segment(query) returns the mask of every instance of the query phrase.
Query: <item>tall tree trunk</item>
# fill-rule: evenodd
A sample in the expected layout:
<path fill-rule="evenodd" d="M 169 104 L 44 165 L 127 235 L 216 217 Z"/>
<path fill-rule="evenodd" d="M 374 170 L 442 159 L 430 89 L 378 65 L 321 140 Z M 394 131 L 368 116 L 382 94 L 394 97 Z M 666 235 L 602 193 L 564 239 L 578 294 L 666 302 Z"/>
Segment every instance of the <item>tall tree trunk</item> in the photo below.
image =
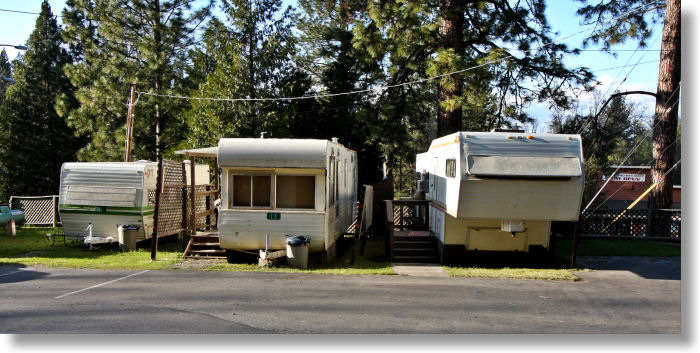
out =
<path fill-rule="evenodd" d="M 256 44 L 255 31 L 255 27 L 256 23 L 254 18 L 253 7 L 255 5 L 251 0 L 248 3 L 250 18 L 248 33 L 248 69 L 250 77 L 250 90 L 249 95 L 252 100 L 250 103 L 252 105 L 251 114 L 251 129 L 255 138 L 255 134 L 260 133 L 257 122 L 257 102 L 253 99 L 257 99 L 256 92 L 254 58 L 254 49 Z"/>
<path fill-rule="evenodd" d="M 437 136 L 439 137 L 461 130 L 462 122 L 462 110 L 461 105 L 449 104 L 446 108 L 443 104 L 462 95 L 462 82 L 458 77 L 452 76 L 442 78 L 439 82 L 438 93 L 438 103 Z M 441 46 L 444 49 L 453 49 L 456 54 L 460 56 L 464 56 L 465 45 L 463 37 L 465 2 L 464 0 L 440 0 L 440 13 L 441 21 L 439 31 Z"/>
<path fill-rule="evenodd" d="M 154 13 L 154 19 L 155 23 L 154 28 L 155 53 L 156 57 L 155 78 L 155 90 L 156 94 L 161 94 L 162 72 L 163 67 L 161 62 L 162 58 L 161 17 L 160 4 L 160 0 L 157 0 L 153 2 L 155 6 Z M 155 154 L 156 160 L 160 160 L 160 149 L 161 145 L 160 140 L 160 128 L 161 120 L 159 102 L 159 97 L 156 95 L 155 112 Z"/>
<path fill-rule="evenodd" d="M 652 181 L 658 183 L 657 187 L 651 192 L 652 208 L 657 209 L 672 208 L 672 172 L 665 176 L 662 175 L 674 164 L 675 145 L 671 146 L 675 142 L 677 134 L 678 102 L 680 91 L 681 67 L 681 0 L 668 0 L 666 6 L 661 49 L 654 122 L 653 143 Z"/>

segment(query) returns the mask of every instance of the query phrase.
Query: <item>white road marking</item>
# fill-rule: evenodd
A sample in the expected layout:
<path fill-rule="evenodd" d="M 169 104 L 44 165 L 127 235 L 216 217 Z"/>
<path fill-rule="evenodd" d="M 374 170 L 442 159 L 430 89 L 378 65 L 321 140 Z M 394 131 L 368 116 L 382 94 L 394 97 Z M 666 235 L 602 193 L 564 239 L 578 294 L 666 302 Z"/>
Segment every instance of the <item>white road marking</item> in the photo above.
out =
<path fill-rule="evenodd" d="M 132 274 L 113 280 L 99 284 L 89 287 L 78 290 L 68 293 L 55 297 L 55 299 L 59 299 L 67 296 L 81 292 L 108 284 L 112 283 L 131 277 L 148 272 L 149 272 L 149 270 L 145 270 L 140 272 Z"/>

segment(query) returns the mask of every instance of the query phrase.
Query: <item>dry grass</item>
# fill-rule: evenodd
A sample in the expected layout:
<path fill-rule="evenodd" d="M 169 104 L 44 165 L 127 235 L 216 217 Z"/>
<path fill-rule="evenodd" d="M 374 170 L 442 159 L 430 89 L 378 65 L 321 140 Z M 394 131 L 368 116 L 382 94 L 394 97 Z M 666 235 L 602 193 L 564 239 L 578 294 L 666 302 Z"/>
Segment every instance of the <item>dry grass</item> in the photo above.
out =
<path fill-rule="evenodd" d="M 448 275 L 458 277 L 491 278 L 523 279 L 542 280 L 552 280 L 575 281 L 580 280 L 569 269 L 549 269 L 527 268 L 510 268 L 506 267 L 500 268 L 461 267 L 447 267 L 446 265 L 445 269 Z"/>

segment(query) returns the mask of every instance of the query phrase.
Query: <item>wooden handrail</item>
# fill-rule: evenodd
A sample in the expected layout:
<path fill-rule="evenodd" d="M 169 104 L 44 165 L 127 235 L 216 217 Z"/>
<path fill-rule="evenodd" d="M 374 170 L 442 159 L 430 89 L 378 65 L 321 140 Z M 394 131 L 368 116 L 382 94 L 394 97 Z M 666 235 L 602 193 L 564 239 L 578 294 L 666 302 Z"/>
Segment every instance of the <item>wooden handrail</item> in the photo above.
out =
<path fill-rule="evenodd" d="M 200 197 L 205 196 L 218 194 L 219 190 L 214 189 L 212 190 L 200 192 L 195 192 L 195 197 Z"/>

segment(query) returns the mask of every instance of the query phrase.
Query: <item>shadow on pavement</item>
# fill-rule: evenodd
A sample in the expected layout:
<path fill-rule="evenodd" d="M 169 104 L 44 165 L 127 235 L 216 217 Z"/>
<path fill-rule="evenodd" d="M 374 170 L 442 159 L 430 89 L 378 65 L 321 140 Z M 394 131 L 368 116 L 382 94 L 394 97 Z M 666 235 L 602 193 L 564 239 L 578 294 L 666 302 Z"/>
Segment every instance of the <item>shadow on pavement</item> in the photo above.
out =
<path fill-rule="evenodd" d="M 580 256 L 576 259 L 578 265 L 589 269 L 598 270 L 630 271 L 646 279 L 681 280 L 681 257 L 645 257 L 623 256 Z"/>
<path fill-rule="evenodd" d="M 20 264 L 9 264 L 0 262 L 0 285 L 8 283 L 22 282 L 27 281 L 33 280 L 41 278 L 48 276 L 48 273 L 36 271 L 33 269 L 27 268 L 26 265 Z"/>

